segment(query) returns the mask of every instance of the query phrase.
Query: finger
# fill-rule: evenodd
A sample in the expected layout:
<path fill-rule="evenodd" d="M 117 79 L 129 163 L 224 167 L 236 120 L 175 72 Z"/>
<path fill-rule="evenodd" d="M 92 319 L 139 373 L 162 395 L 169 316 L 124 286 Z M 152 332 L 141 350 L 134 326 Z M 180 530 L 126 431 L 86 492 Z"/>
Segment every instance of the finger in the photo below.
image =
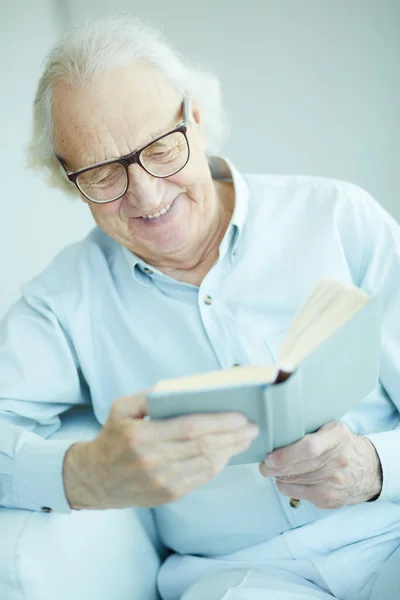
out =
<path fill-rule="evenodd" d="M 333 454 L 332 450 L 328 450 L 321 455 L 314 459 L 302 461 L 291 465 L 287 467 L 277 468 L 268 467 L 265 462 L 260 463 L 259 467 L 261 474 L 265 477 L 276 477 L 274 478 L 285 477 L 298 476 L 318 471 L 324 468 L 328 463 L 332 461 Z"/>
<path fill-rule="evenodd" d="M 305 485 L 314 485 L 326 483 L 327 481 L 331 481 L 332 475 L 332 470 L 324 467 L 324 468 L 308 473 L 285 476 L 279 476 L 275 478 L 277 482 L 294 484 Z"/>
<path fill-rule="evenodd" d="M 218 475 L 227 464 L 232 456 L 239 453 L 248 447 L 248 443 L 244 442 L 242 446 L 222 449 L 212 455 L 208 455 L 196 456 L 186 460 L 174 463 L 170 463 L 170 467 L 165 475 L 168 480 L 168 488 L 178 488 L 187 489 L 191 482 L 197 481 L 199 485 Z"/>
<path fill-rule="evenodd" d="M 340 444 L 342 438 L 347 427 L 344 423 L 332 422 L 323 426 L 316 432 L 305 436 L 300 440 L 289 446 L 276 450 L 267 456 L 265 463 L 267 467 L 271 467 L 277 469 L 284 469 L 305 461 L 309 461 L 317 459 L 328 452 L 334 452 Z"/>
<path fill-rule="evenodd" d="M 189 493 L 205 484 L 212 479 L 208 471 L 204 470 L 196 471 L 189 475 L 184 478 L 180 476 L 172 478 L 169 483 L 168 488 L 172 494 L 178 497 L 178 499 L 181 498 Z"/>
<path fill-rule="evenodd" d="M 306 485 L 287 483 L 277 481 L 276 485 L 280 493 L 290 498 L 302 499 L 306 500 L 311 501 L 315 500 L 315 487 Z"/>
<path fill-rule="evenodd" d="M 238 452 L 244 446 L 248 447 L 258 434 L 258 427 L 251 425 L 234 432 L 211 434 L 207 434 L 197 438 L 194 440 L 174 441 L 157 446 L 157 452 L 160 458 L 160 462 L 184 460 L 192 457 L 201 456 L 213 455 L 220 452 L 226 452 L 232 455 Z"/>
<path fill-rule="evenodd" d="M 218 475 L 226 465 L 231 457 L 247 448 L 249 442 L 245 441 L 241 447 L 227 448 L 208 456 L 196 456 L 183 461 L 173 462 L 169 462 L 158 469 L 152 472 L 152 479 L 157 482 L 157 486 L 165 491 L 170 498 L 170 501 L 177 501 L 195 488 L 199 487 Z"/>
<path fill-rule="evenodd" d="M 144 418 L 143 417 L 147 415 L 147 408 L 146 397 L 149 391 L 150 390 L 145 390 L 136 394 L 119 398 L 114 401 L 112 407 L 113 417 L 119 420 Z"/>
<path fill-rule="evenodd" d="M 239 413 L 208 413 L 204 414 L 187 415 L 169 419 L 159 419 L 150 420 L 145 422 L 148 435 L 148 439 L 154 439 L 162 441 L 175 440 L 193 440 L 208 434 L 232 432 L 242 429 L 248 424 L 246 417 Z"/>

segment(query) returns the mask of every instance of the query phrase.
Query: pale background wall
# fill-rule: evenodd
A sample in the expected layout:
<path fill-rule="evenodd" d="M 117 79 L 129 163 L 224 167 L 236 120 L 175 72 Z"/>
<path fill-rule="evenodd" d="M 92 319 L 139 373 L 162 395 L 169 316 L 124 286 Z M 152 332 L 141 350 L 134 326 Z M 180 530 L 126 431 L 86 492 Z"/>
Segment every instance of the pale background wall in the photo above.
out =
<path fill-rule="evenodd" d="M 160 27 L 183 53 L 213 69 L 221 77 L 226 105 L 232 124 L 232 132 L 224 151 L 243 169 L 249 171 L 310 173 L 351 180 L 365 187 L 399 220 L 400 210 L 396 178 L 400 162 L 399 122 L 400 110 L 400 2 L 396 0 L 223 0 L 140 0 L 34 0 L 15 0 L 7 3 L 0 0 L 0 71 L 3 77 L 0 96 L 2 187 L 0 203 L 0 316 L 17 295 L 20 283 L 37 273 L 62 246 L 83 236 L 92 223 L 85 207 L 46 187 L 35 175 L 22 171 L 23 150 L 30 124 L 30 106 L 42 59 L 48 47 L 69 24 L 85 18 L 115 14 L 116 9 L 136 15 Z"/>
<path fill-rule="evenodd" d="M 25 157 L 24 150 L 30 128 L 32 100 L 39 75 L 41 62 L 48 48 L 57 38 L 60 26 L 58 13 L 52 0 L 0 0 L 0 71 L 1 77 L 0 92 L 0 167 L 1 173 L 0 204 L 0 318 L 8 306 L 19 294 L 19 287 L 22 282 L 30 279 L 48 263 L 58 250 L 71 241 L 81 238 L 89 228 L 91 221 L 83 203 L 73 201 L 54 190 L 48 189 L 37 175 L 24 170 Z"/>

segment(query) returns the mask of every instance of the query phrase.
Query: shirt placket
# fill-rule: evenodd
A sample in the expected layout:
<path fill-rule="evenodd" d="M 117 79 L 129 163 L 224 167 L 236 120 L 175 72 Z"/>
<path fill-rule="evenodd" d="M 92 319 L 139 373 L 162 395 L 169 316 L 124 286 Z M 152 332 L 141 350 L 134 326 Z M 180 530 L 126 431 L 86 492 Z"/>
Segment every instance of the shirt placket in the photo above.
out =
<path fill-rule="evenodd" d="M 243 358 L 241 350 L 233 324 L 227 318 L 228 313 L 225 306 L 226 290 L 221 294 L 227 269 L 232 268 L 236 252 L 234 247 L 235 232 L 232 230 L 227 233 L 220 247 L 220 255 L 217 262 L 204 278 L 199 288 L 198 295 L 198 307 L 205 332 L 222 369 L 242 364 Z"/>

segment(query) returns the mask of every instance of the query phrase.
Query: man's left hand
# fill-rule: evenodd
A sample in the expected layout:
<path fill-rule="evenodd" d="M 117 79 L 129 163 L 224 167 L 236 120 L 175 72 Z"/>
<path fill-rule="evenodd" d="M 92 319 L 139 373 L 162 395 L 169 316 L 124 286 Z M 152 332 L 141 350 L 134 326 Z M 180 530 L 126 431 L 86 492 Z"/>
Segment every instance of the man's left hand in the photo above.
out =
<path fill-rule="evenodd" d="M 382 484 L 382 473 L 380 460 L 375 448 L 368 438 L 354 434 L 343 422 L 331 422 L 321 427 L 317 432 L 307 435 L 296 443 L 277 450 L 268 455 L 264 463 L 260 463 L 260 473 L 266 477 L 274 477 L 279 491 L 289 497 L 308 500 L 319 508 L 333 509 L 348 505 L 352 505 L 375 499 L 380 495 Z"/>

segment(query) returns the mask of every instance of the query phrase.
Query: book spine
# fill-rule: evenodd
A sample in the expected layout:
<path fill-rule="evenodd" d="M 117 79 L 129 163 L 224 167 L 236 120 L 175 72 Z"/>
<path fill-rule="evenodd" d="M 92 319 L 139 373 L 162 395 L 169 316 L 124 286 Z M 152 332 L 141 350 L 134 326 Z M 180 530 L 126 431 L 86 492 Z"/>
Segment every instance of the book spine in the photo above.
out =
<path fill-rule="evenodd" d="M 291 376 L 284 382 L 270 385 L 264 389 L 265 423 L 267 449 L 267 453 L 271 452 L 275 449 L 291 444 L 305 436 L 302 376 L 301 369 L 289 375 Z"/>
<path fill-rule="evenodd" d="M 275 437 L 274 433 L 276 430 L 276 416 L 274 413 L 274 403 L 271 392 L 272 384 L 263 386 L 263 404 L 264 408 L 263 415 L 265 438 L 265 442 L 266 446 L 265 451 L 266 454 L 272 452 L 275 447 Z"/>

